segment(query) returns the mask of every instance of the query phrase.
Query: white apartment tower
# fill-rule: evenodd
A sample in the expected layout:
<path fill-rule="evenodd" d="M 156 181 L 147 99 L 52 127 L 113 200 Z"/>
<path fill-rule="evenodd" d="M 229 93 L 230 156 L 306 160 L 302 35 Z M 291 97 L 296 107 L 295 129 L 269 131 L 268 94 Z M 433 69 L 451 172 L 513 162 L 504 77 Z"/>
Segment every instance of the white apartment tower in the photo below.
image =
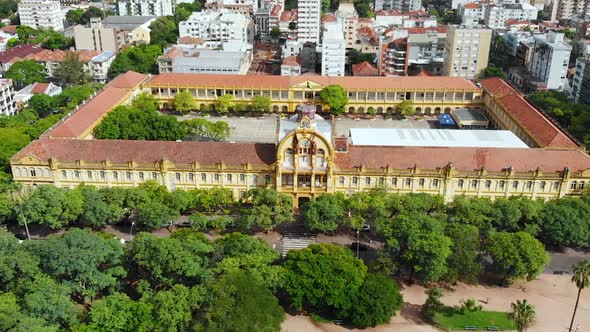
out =
<path fill-rule="evenodd" d="M 562 91 L 566 85 L 566 79 L 570 55 L 572 47 L 564 42 L 564 34 L 551 31 L 545 35 L 538 35 L 534 36 L 534 43 L 528 69 L 532 76 L 545 83 L 547 89 Z"/>
<path fill-rule="evenodd" d="M 321 9 L 321 0 L 298 0 L 298 18 L 297 33 L 298 41 L 302 43 L 311 42 L 319 44 L 320 38 Z"/>
<path fill-rule="evenodd" d="M 422 9 L 422 4 L 421 0 L 375 0 L 375 10 L 397 10 L 401 12 L 414 11 L 418 11 Z"/>
<path fill-rule="evenodd" d="M 207 46 L 213 48 L 222 47 L 224 43 L 236 43 L 241 44 L 245 43 L 252 44 L 254 35 L 254 25 L 251 19 L 243 14 L 231 11 L 227 9 L 221 9 L 219 10 L 207 10 L 200 12 L 193 12 L 187 21 L 179 22 L 179 37 L 191 37 L 204 39 Z"/>
<path fill-rule="evenodd" d="M 25 25 L 36 29 L 41 28 L 50 28 L 56 31 L 61 31 L 64 29 L 63 22 L 63 17 L 59 1 L 47 0 L 23 0 L 18 3 L 18 13 L 21 21 L 21 25 Z"/>
<path fill-rule="evenodd" d="M 538 9 L 534 6 L 525 2 L 519 3 L 506 3 L 495 5 L 489 5 L 485 11 L 484 24 L 492 29 L 502 29 L 506 28 L 506 20 L 513 20 L 526 21 L 535 20 L 537 17 Z"/>
<path fill-rule="evenodd" d="M 479 77 L 487 66 L 492 33 L 491 29 L 484 27 L 476 27 L 470 28 L 462 26 L 449 25 L 445 47 L 445 52 L 446 56 L 443 68 L 443 76 L 462 77 L 468 79 L 475 79 Z"/>
<path fill-rule="evenodd" d="M 344 31 L 342 22 L 339 20 L 336 22 L 325 23 L 323 29 L 322 52 L 322 65 L 321 76 L 345 76 L 345 60 L 346 42 L 344 36 Z"/>
<path fill-rule="evenodd" d="M 17 109 L 16 102 L 14 97 L 15 93 L 11 79 L 0 78 L 0 115 L 10 116 L 15 114 Z"/>
<path fill-rule="evenodd" d="M 117 3 L 118 16 L 169 16 L 174 14 L 176 6 L 181 3 L 191 3 L 194 1 L 188 0 L 119 0 Z"/>

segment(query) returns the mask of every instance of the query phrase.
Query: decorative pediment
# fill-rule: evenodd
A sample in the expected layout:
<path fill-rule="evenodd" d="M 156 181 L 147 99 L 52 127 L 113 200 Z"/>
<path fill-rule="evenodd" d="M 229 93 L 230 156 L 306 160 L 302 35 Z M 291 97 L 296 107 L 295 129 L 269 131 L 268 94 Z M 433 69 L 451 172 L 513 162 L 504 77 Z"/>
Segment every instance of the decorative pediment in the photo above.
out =
<path fill-rule="evenodd" d="M 319 90 L 323 88 L 324 86 L 318 83 L 308 80 L 307 80 L 293 86 L 292 87 L 292 88 L 296 88 L 312 90 Z"/>
<path fill-rule="evenodd" d="M 49 163 L 46 161 L 44 161 L 40 159 L 33 155 L 29 155 L 27 156 L 22 158 L 18 160 L 15 164 L 26 165 L 38 165 L 43 164 L 41 165 L 46 165 Z"/>

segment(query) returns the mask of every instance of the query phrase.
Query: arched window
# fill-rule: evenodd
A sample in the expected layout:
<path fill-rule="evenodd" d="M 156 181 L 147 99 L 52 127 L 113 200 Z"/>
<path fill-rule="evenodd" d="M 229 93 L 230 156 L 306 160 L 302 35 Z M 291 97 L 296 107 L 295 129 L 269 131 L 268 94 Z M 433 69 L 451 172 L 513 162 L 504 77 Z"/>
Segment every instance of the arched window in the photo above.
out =
<path fill-rule="evenodd" d="M 575 181 L 574 180 L 571 184 L 571 189 L 574 190 L 575 190 L 577 186 L 577 182 Z"/>
<path fill-rule="evenodd" d="M 30 175 L 31 177 L 35 177 L 36 176 L 36 172 L 34 168 L 31 168 L 30 171 Z"/>
<path fill-rule="evenodd" d="M 581 181 L 578 188 L 582 190 L 584 189 L 584 185 L 585 185 L 584 181 Z"/>
<path fill-rule="evenodd" d="M 43 172 L 41 168 L 37 168 L 37 176 L 41 177 L 43 176 Z"/>
<path fill-rule="evenodd" d="M 325 164 L 325 150 L 323 149 L 318 149 L 317 153 L 316 162 L 316 167 L 325 167 L 324 162 Z"/>
<path fill-rule="evenodd" d="M 15 168 L 15 170 L 16 176 L 20 177 L 21 176 L 21 172 L 20 168 L 16 167 L 18 168 Z"/>
<path fill-rule="evenodd" d="M 46 177 L 50 177 L 50 170 L 49 169 L 45 169 L 45 175 Z"/>
<path fill-rule="evenodd" d="M 286 166 L 292 166 L 293 164 L 293 149 L 289 148 L 285 150 L 285 153 L 284 162 Z"/>

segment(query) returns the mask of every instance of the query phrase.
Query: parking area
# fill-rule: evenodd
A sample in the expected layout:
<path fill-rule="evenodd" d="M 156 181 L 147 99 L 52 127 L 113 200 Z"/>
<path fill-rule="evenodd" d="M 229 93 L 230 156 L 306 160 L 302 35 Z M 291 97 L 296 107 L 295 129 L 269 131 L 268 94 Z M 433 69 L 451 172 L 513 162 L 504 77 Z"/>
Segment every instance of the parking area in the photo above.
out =
<path fill-rule="evenodd" d="M 372 120 L 368 119 L 363 119 L 341 118 L 336 120 L 335 127 L 335 133 L 337 137 L 344 136 L 348 136 L 350 128 L 404 128 L 423 129 L 436 128 L 437 124 L 436 117 L 425 117 L 420 120 L 416 120 L 413 118 L 408 118 L 404 120 L 385 120 L 381 118 L 377 118 Z"/>
<path fill-rule="evenodd" d="M 231 129 L 231 133 L 228 140 L 236 142 L 247 142 L 270 143 L 275 143 L 277 139 L 276 135 L 277 129 L 277 116 L 273 114 L 259 118 L 245 117 L 205 117 L 191 116 L 182 118 L 182 119 L 199 118 L 203 118 L 213 122 L 224 121 L 230 125 Z"/>

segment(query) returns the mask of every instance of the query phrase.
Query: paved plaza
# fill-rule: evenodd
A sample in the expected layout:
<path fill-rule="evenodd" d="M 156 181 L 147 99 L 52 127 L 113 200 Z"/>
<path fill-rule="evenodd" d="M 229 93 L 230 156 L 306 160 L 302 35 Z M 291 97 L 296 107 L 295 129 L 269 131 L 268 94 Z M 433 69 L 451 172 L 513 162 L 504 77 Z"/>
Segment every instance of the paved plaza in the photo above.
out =
<path fill-rule="evenodd" d="M 178 120 L 183 120 L 195 118 L 203 118 L 213 122 L 222 121 L 229 123 L 231 130 L 231 134 L 228 140 L 235 142 L 277 143 L 278 115 L 272 114 L 258 118 L 250 117 L 207 117 L 197 116 L 179 117 Z M 420 121 L 412 118 L 404 120 L 384 120 L 383 118 L 369 119 L 363 119 L 341 118 L 335 121 L 335 131 L 336 136 L 348 136 L 350 128 L 408 128 L 421 129 L 436 128 L 436 117 L 426 117 Z"/>

